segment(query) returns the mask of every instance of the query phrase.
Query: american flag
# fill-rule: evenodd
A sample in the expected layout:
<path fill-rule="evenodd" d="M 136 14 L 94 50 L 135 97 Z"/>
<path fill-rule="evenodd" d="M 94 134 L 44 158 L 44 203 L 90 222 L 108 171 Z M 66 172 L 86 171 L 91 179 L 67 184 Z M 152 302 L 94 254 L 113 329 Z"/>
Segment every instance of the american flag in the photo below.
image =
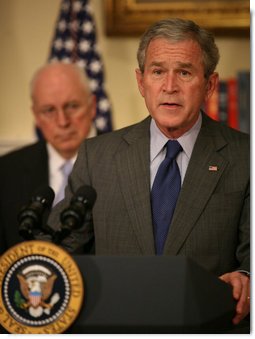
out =
<path fill-rule="evenodd" d="M 209 167 L 209 171 L 218 171 L 218 167 L 214 165 L 210 165 Z"/>
<path fill-rule="evenodd" d="M 53 40 L 49 58 L 49 62 L 58 61 L 69 63 L 75 63 L 82 68 L 87 74 L 92 92 L 97 96 L 97 112 L 95 120 L 95 124 L 98 135 L 112 130 L 111 111 L 111 106 L 104 88 L 104 72 L 102 60 L 97 44 L 96 29 L 92 8 L 89 0 L 62 0 L 59 17 L 56 24 L 55 35 Z"/>

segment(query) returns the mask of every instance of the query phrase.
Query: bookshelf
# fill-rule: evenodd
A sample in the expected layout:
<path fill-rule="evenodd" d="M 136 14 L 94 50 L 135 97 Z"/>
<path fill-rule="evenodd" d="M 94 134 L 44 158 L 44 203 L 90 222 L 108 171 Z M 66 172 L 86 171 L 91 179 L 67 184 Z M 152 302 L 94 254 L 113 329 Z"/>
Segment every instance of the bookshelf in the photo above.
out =
<path fill-rule="evenodd" d="M 250 133 L 250 71 L 243 70 L 238 72 L 237 72 L 236 76 L 225 79 L 220 79 L 218 86 L 213 93 L 211 97 L 207 101 L 205 105 L 205 112 L 213 119 L 221 122 L 228 125 L 233 128 L 241 131 L 246 133 Z"/>

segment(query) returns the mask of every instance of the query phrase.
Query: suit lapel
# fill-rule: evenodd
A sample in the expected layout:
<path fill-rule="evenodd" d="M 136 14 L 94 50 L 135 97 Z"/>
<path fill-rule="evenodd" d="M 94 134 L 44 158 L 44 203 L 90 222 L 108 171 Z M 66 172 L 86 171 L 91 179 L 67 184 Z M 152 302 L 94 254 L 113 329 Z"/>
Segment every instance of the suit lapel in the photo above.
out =
<path fill-rule="evenodd" d="M 126 145 L 126 147 L 119 152 L 116 157 L 117 163 L 118 178 L 130 220 L 130 226 L 133 227 L 134 232 L 137 236 L 137 240 L 143 254 L 155 254 L 154 245 L 153 228 L 151 218 L 150 191 L 150 169 L 149 165 L 150 161 L 150 132 L 149 128 L 150 124 L 150 119 L 148 118 L 139 124 L 128 134 L 124 137 Z"/>
<path fill-rule="evenodd" d="M 226 146 L 226 140 L 216 131 L 214 132 L 208 128 L 207 123 L 201 128 L 201 130 L 194 147 L 178 201 L 173 219 L 165 246 L 165 254 L 172 255 L 176 255 L 191 232 L 212 194 L 219 180 L 223 173 L 225 168 L 228 163 L 218 151 L 222 148 Z"/>

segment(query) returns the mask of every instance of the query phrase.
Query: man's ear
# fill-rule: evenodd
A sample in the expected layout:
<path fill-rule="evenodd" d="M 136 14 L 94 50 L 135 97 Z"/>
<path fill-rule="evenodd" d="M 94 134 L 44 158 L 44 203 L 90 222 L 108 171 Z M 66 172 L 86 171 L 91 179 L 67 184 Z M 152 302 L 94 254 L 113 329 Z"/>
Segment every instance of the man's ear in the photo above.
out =
<path fill-rule="evenodd" d="M 90 109 L 91 119 L 94 119 L 96 116 L 97 104 L 97 100 L 96 95 L 92 94 L 91 97 L 90 101 L 91 99 L 90 106 L 91 104 Z"/>
<path fill-rule="evenodd" d="M 39 120 L 38 115 L 37 113 L 34 105 L 32 105 L 31 108 L 31 110 L 33 114 L 36 127 L 40 128 L 40 118 Z"/>
<path fill-rule="evenodd" d="M 207 101 L 212 95 L 214 91 L 218 86 L 219 80 L 219 76 L 217 72 L 214 72 L 214 73 L 210 75 L 208 80 L 207 83 L 206 88 L 206 92 L 205 101 Z"/>
<path fill-rule="evenodd" d="M 140 69 L 137 69 L 135 70 L 136 74 L 136 78 L 139 90 L 142 96 L 144 97 L 144 90 L 143 79 L 143 75 Z"/>

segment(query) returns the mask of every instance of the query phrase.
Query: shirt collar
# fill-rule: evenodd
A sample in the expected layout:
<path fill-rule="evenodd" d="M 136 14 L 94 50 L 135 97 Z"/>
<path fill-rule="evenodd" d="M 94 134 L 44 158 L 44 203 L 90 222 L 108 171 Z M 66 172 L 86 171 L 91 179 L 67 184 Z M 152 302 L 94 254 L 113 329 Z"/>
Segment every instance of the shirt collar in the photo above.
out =
<path fill-rule="evenodd" d="M 51 144 L 47 143 L 47 147 L 49 160 L 49 167 L 50 173 L 53 173 L 59 170 L 61 167 L 67 160 L 60 155 L 53 147 Z M 73 165 L 76 159 L 77 155 L 76 155 L 70 159 L 69 158 Z"/>
<path fill-rule="evenodd" d="M 180 144 L 182 147 L 188 158 L 190 158 L 193 150 L 194 145 L 201 127 L 202 121 L 202 119 L 201 112 L 196 122 L 192 127 L 191 129 L 187 131 L 187 132 L 177 139 Z M 150 152 L 151 158 L 150 156 L 151 161 L 153 161 L 157 155 L 161 152 L 168 139 L 160 130 L 157 126 L 155 120 L 151 118 L 150 133 L 151 137 L 150 146 Z"/>

